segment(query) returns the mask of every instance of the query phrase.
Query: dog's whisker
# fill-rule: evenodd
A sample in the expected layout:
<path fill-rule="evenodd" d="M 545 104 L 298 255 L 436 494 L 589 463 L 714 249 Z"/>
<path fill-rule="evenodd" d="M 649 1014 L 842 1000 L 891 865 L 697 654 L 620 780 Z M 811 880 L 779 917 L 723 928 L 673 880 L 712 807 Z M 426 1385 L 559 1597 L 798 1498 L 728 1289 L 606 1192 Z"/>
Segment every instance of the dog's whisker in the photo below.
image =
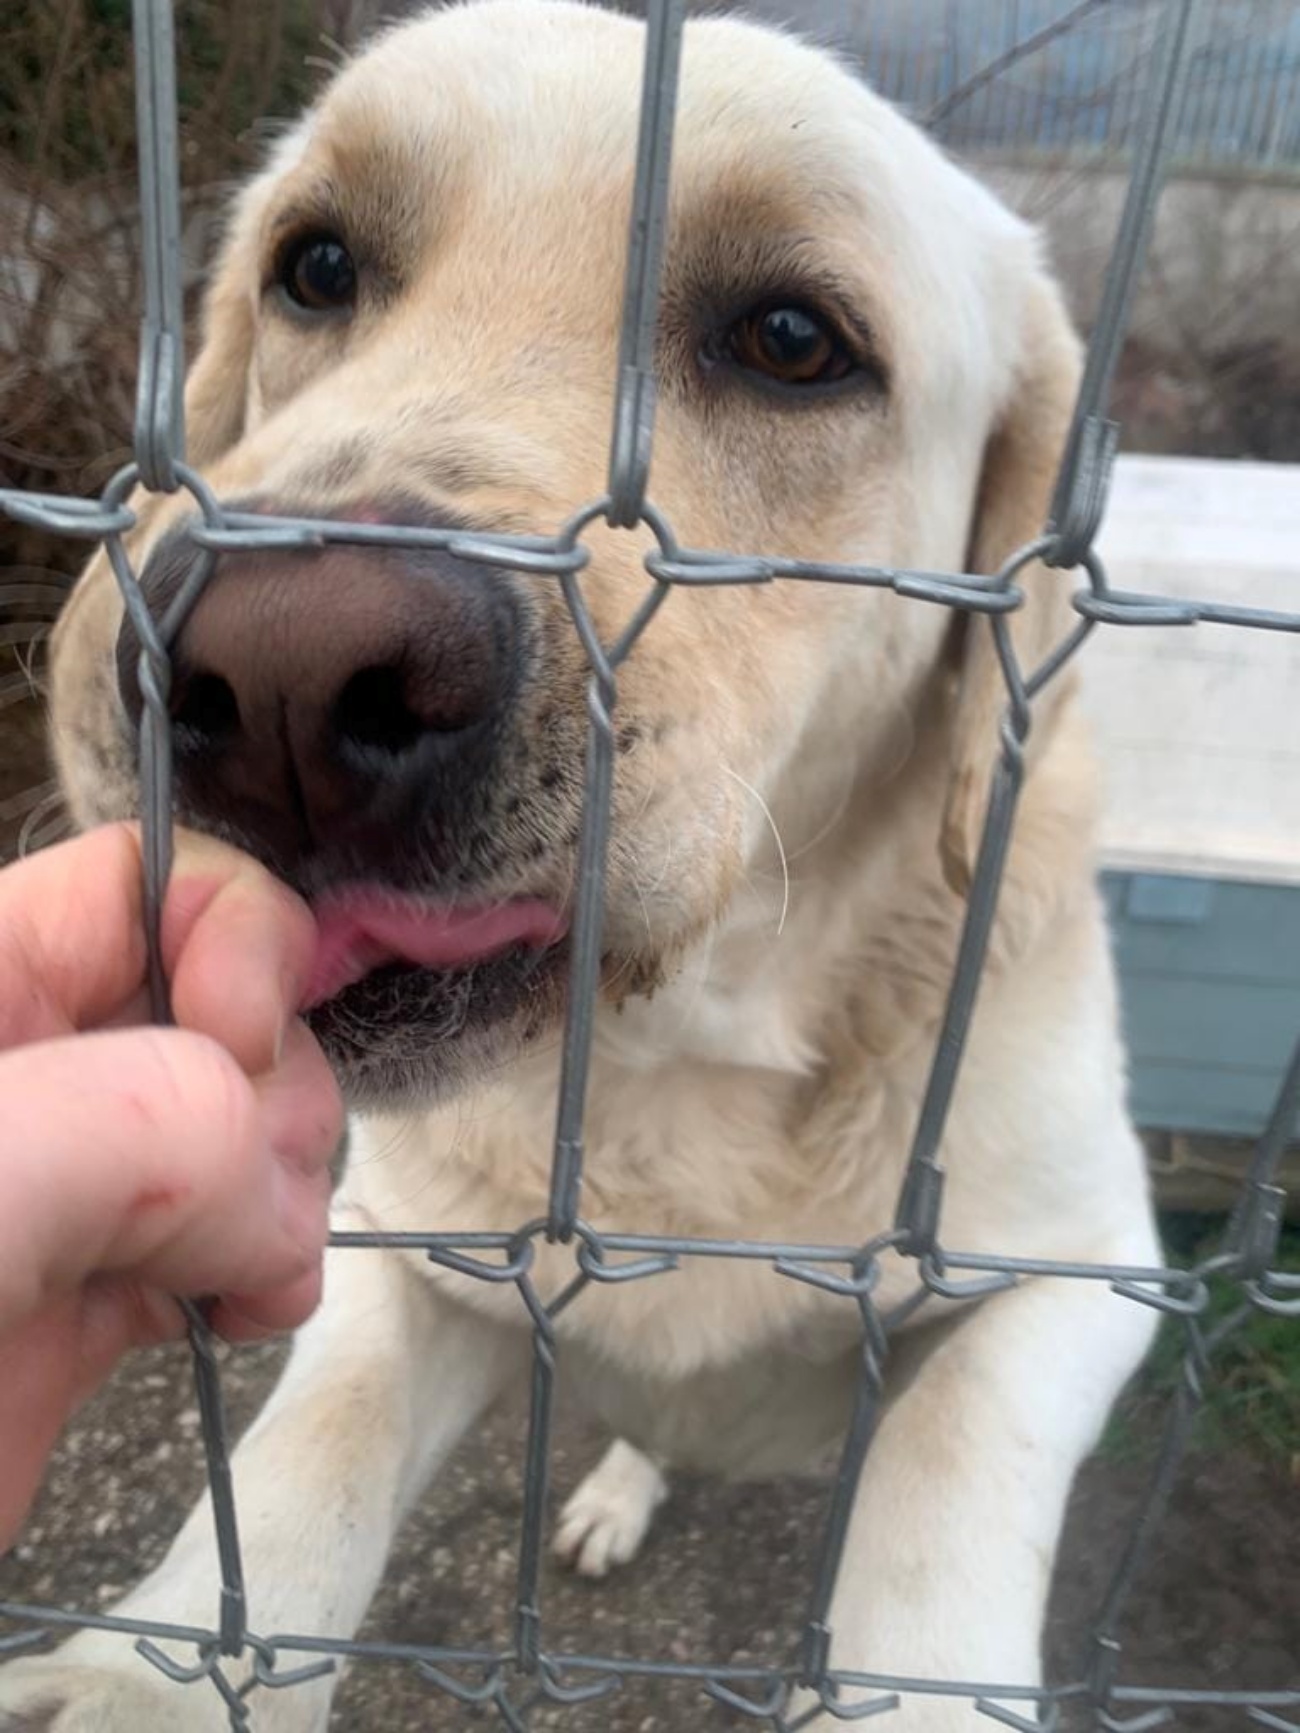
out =
<path fill-rule="evenodd" d="M 640 909 L 647 940 L 653 948 L 654 938 L 648 902 L 640 883 L 634 880 L 632 888 Z"/>
<path fill-rule="evenodd" d="M 670 832 L 665 841 L 662 865 L 656 877 L 647 887 L 651 895 L 658 892 L 667 879 L 675 858 L 675 836 Z"/>
<path fill-rule="evenodd" d="M 17 841 L 17 856 L 23 858 L 71 833 L 71 818 L 61 809 L 63 796 L 60 789 L 56 788 L 33 805 L 20 829 Z"/>
<path fill-rule="evenodd" d="M 33 670 L 24 664 L 20 672 L 0 676 L 0 710 L 41 697 L 41 689 L 40 684 Z"/>
<path fill-rule="evenodd" d="M 776 845 L 780 862 L 783 891 L 781 908 L 776 930 L 779 937 L 782 932 L 788 915 L 791 885 L 788 861 L 782 836 L 767 802 L 756 788 L 728 766 L 723 765 L 721 770 L 750 794 L 757 803 L 766 821 Z"/>
<path fill-rule="evenodd" d="M 412 1116 L 395 1127 L 391 1135 L 382 1142 L 366 1149 L 365 1154 L 357 1159 L 357 1166 L 372 1165 L 388 1160 L 398 1152 L 405 1141 L 412 1135 L 416 1128 L 416 1118 Z"/>
<path fill-rule="evenodd" d="M 710 977 L 720 928 L 716 924 L 709 927 L 700 947 L 699 964 L 683 1013 L 684 1021 L 693 1016 Z"/>
<path fill-rule="evenodd" d="M 6 823 L 30 813 L 33 808 L 60 797 L 60 791 L 56 779 L 51 778 L 34 784 L 0 801 L 0 823 Z"/>
<path fill-rule="evenodd" d="M 26 646 L 14 646 L 14 654 L 20 668 L 28 680 L 33 696 L 39 698 L 43 696 L 44 689 L 41 682 L 41 665 L 37 659 L 48 636 L 47 632 Z"/>
<path fill-rule="evenodd" d="M 22 852 L 26 855 L 38 853 L 48 847 L 66 840 L 73 835 L 73 827 L 70 820 L 63 815 L 59 815 L 53 822 L 33 830 Z"/>
<path fill-rule="evenodd" d="M 832 834 L 845 815 L 851 802 L 856 780 L 855 776 L 851 774 L 844 779 L 842 791 L 831 814 L 813 835 L 788 854 L 786 861 L 787 870 L 790 865 L 811 853 Z"/>
<path fill-rule="evenodd" d="M 0 648 L 13 648 L 38 644 L 48 636 L 51 629 L 52 621 L 48 619 L 41 621 L 20 621 L 0 625 Z"/>

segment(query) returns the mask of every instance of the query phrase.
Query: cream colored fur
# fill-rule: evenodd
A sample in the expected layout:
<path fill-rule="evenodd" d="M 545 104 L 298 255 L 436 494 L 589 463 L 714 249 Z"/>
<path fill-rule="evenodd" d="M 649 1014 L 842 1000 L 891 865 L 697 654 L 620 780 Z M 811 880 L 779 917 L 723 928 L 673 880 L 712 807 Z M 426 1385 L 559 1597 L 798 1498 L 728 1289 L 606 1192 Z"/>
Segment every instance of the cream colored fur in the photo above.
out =
<path fill-rule="evenodd" d="M 619 760 L 606 939 L 615 967 L 595 1033 L 583 1213 L 598 1229 L 858 1244 L 889 1226 L 933 1048 L 988 783 L 1002 694 L 985 623 L 877 592 L 793 584 L 671 595 L 620 679 L 620 711 L 644 742 Z M 188 393 L 194 458 L 216 490 L 326 509 L 387 483 L 506 527 L 551 528 L 603 488 L 642 38 L 635 22 L 569 4 L 489 0 L 397 29 L 345 72 L 238 202 Z M 685 543 L 942 570 L 992 569 L 1039 530 L 1074 388 L 1078 348 L 1030 232 L 825 55 L 755 27 L 718 19 L 688 26 L 665 293 L 664 380 L 651 491 Z M 905 1333 L 910 1376 L 885 1417 L 859 1492 L 834 1605 L 832 1664 L 907 1675 L 1034 1683 L 1045 1594 L 1070 1478 L 1150 1336 L 1149 1314 L 1094 1282 L 1038 1280 Z M 944 1245 L 966 1251 L 1145 1264 L 1155 1256 L 1141 1155 L 1127 1120 L 1111 961 L 1093 879 L 1091 770 L 1068 676 L 1044 697 L 989 964 L 945 1142 Z M 235 1458 L 253 1628 L 350 1634 L 361 1619 L 404 1511 L 498 1392 L 525 1376 L 529 1342 L 519 1297 L 398 1254 L 340 1251 L 282 1384 Z M 743 1260 L 688 1259 L 677 1273 L 583 1294 L 559 1326 L 565 1375 L 621 1440 L 559 1522 L 558 1548 L 597 1574 L 633 1552 L 664 1490 L 659 1464 L 752 1475 L 802 1466 L 836 1441 L 848 1409 L 856 1334 L 852 1304 Z M 544 1214 L 559 1029 L 446 1105 L 360 1120 L 337 1213 L 340 1226 L 502 1230 Z M 873 333 L 889 379 L 886 399 L 790 411 L 739 390 L 705 407 L 671 322 L 709 268 L 743 274 L 763 248 L 831 274 Z M 325 178 L 380 224 L 403 287 L 363 328 L 307 341 L 258 299 L 270 222 Z M 90 1633 L 0 1674 L 0 1704 L 60 1733 L 214 1733 L 226 1723 L 215 1693 L 169 1686 L 113 1638 Z M 96 561 L 64 617 L 54 651 L 54 734 L 65 784 L 83 822 L 130 810 L 135 790 L 111 673 L 119 603 Z M 216 1605 L 210 1515 L 201 1505 L 162 1565 L 118 1611 L 204 1624 Z M 643 537 L 593 528 L 586 594 L 608 639 L 644 593 Z M 1016 639 L 1031 664 L 1069 629 L 1068 578 L 1031 570 Z M 253 1724 L 267 1733 L 320 1733 L 331 1685 L 255 1696 Z M 906 1696 L 907 1729 L 974 1726 L 963 1700 Z M 550 1295 L 573 1275 L 572 1251 L 539 1243 L 536 1281 Z M 876 1300 L 885 1310 L 914 1291 L 915 1267 L 887 1255 Z M 186 506 L 143 501 L 137 558 Z M 580 706 L 581 665 L 557 652 L 553 682 Z M 328 458 L 349 440 L 348 489 L 330 493 Z"/>

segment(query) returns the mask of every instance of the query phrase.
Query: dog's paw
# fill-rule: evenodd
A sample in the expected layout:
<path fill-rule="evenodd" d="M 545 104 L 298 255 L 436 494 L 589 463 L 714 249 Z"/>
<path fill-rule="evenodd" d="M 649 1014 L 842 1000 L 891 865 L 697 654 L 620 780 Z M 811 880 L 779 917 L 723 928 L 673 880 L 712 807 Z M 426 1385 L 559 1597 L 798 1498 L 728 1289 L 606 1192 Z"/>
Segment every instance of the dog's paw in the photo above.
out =
<path fill-rule="evenodd" d="M 16 1661 L 0 1668 L 0 1733 L 228 1733 L 229 1714 L 212 1684 L 204 1679 L 183 1686 L 158 1675 L 143 1659 L 127 1653 L 121 1664 L 111 1666 L 70 1659 L 58 1654 Z"/>
<path fill-rule="evenodd" d="M 562 1510 L 553 1545 L 555 1553 L 583 1575 L 597 1578 L 605 1576 L 611 1567 L 629 1562 L 640 1548 L 654 1514 L 668 1494 L 665 1477 L 653 1461 L 625 1441 L 617 1440 L 609 1448 L 599 1464 L 582 1482 Z"/>

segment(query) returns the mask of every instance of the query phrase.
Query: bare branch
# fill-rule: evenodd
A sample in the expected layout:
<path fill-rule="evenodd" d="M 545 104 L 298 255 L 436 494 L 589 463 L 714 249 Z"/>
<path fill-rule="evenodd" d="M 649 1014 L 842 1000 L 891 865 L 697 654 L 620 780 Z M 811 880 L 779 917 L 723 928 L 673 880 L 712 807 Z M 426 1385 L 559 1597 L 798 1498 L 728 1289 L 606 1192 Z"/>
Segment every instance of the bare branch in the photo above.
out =
<path fill-rule="evenodd" d="M 1019 40 L 979 69 L 934 105 L 923 118 L 928 126 L 936 126 L 978 90 L 984 87 L 1021 60 L 1027 58 L 1054 40 L 1068 33 L 1087 16 L 1112 4 L 1114 0 L 1079 0 L 1076 4 L 1053 20 Z"/>

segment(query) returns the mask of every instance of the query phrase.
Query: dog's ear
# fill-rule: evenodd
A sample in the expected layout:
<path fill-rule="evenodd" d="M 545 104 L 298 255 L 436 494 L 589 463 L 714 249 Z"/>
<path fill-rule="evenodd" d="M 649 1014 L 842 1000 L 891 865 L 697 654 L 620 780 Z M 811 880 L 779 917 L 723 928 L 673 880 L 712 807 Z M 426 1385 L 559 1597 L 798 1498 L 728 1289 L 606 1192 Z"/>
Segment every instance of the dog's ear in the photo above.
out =
<path fill-rule="evenodd" d="M 214 263 L 203 310 L 198 353 L 186 379 L 185 404 L 188 462 L 200 469 L 214 461 L 239 440 L 245 430 L 254 342 L 256 297 L 258 289 L 257 224 L 261 201 L 246 194 L 236 211 L 232 225 Z"/>
<path fill-rule="evenodd" d="M 1079 377 L 1080 345 L 1058 288 L 1041 270 L 1035 269 L 1023 304 L 1019 359 L 1009 396 L 986 444 L 968 555 L 970 572 L 995 573 L 1012 554 L 1041 534 L 1047 518 L 1056 473 L 1067 434 Z M 999 742 L 997 725 L 1008 698 L 988 617 L 970 613 L 954 619 L 954 651 L 957 668 L 949 782 L 940 842 L 943 873 L 950 886 L 964 896 L 969 888 Z M 1020 570 L 1015 581 L 1025 592 L 1026 602 L 1011 616 L 1011 636 L 1020 665 L 1027 675 L 1068 632 L 1074 621 L 1067 575 L 1033 563 Z M 1054 679 L 1035 701 L 1030 753 L 1039 751 L 1071 681 L 1068 672 Z"/>

